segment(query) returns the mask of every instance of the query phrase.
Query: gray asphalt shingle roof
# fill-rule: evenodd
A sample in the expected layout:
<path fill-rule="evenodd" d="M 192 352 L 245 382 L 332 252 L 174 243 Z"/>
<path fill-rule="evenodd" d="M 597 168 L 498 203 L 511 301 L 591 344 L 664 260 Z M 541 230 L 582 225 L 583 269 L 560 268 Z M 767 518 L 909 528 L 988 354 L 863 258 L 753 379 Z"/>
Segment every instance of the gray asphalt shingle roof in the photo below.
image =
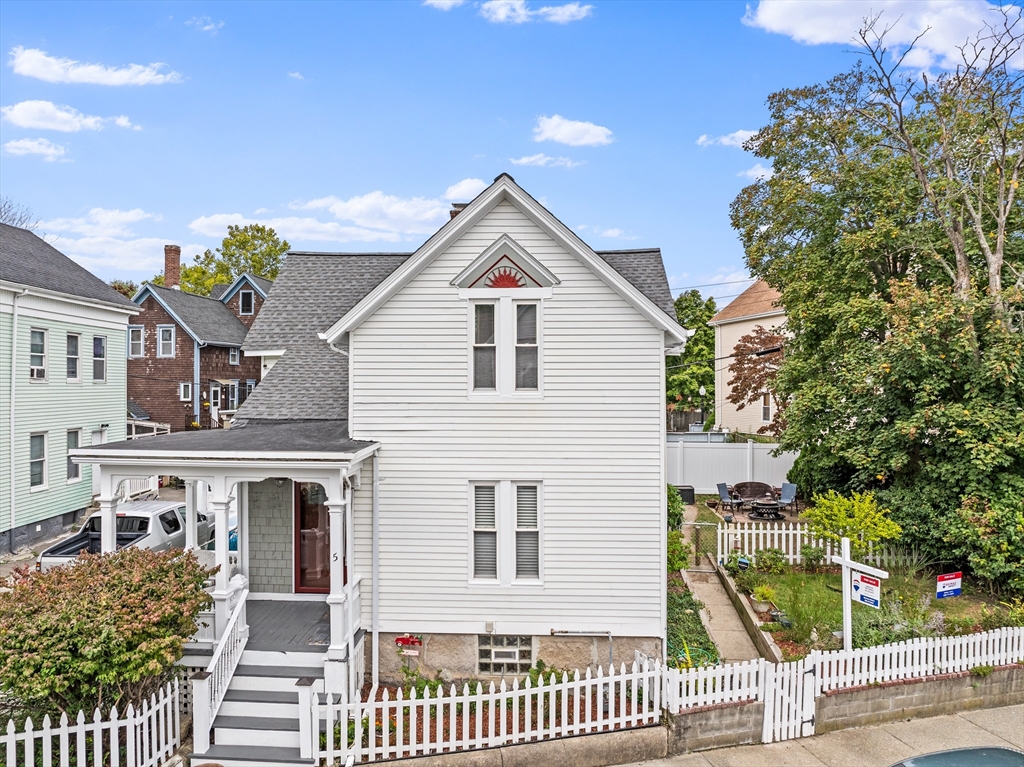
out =
<path fill-rule="evenodd" d="M 223 283 L 217 283 L 212 286 L 210 294 L 210 298 L 217 299 L 219 300 L 230 285 Z"/>
<path fill-rule="evenodd" d="M 31 231 L 0 223 L 0 279 L 10 282 L 128 308 L 134 307 L 131 301 Z"/>
<path fill-rule="evenodd" d="M 200 342 L 218 346 L 241 346 L 246 339 L 247 328 L 226 305 L 213 298 L 197 295 L 180 290 L 171 289 L 153 285 L 146 286 L 176 315 L 189 333 Z"/>
<path fill-rule="evenodd" d="M 594 251 L 601 257 L 629 282 L 674 320 L 677 318 L 660 248 L 610 251 Z"/>

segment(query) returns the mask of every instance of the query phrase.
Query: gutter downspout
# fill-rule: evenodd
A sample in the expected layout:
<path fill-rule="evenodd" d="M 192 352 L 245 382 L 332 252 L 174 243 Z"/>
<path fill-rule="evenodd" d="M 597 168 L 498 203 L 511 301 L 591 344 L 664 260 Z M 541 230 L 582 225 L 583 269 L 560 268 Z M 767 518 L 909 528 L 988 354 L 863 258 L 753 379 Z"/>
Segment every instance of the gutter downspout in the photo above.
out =
<path fill-rule="evenodd" d="M 375 451 L 372 458 L 372 596 L 372 612 L 371 616 L 372 640 L 372 684 L 377 686 L 379 674 L 379 563 L 379 538 L 380 534 L 379 511 L 379 453 Z"/>
<path fill-rule="evenodd" d="M 15 414 L 16 385 L 17 381 L 16 364 L 18 357 L 17 351 L 18 331 L 18 299 L 28 293 L 27 289 L 19 292 L 12 291 L 13 298 L 12 305 L 12 335 L 11 358 L 10 401 L 9 423 L 10 429 L 9 433 L 10 441 L 9 447 L 10 459 L 10 530 L 8 536 L 8 546 L 10 554 L 14 554 L 14 533 L 16 517 L 15 503 L 16 499 L 16 473 L 13 469 L 16 465 Z"/>
<path fill-rule="evenodd" d="M 194 340 L 193 382 L 192 387 L 193 411 L 193 422 L 201 423 L 200 417 L 201 409 L 199 381 L 200 377 L 200 351 L 201 347 L 199 341 Z"/>

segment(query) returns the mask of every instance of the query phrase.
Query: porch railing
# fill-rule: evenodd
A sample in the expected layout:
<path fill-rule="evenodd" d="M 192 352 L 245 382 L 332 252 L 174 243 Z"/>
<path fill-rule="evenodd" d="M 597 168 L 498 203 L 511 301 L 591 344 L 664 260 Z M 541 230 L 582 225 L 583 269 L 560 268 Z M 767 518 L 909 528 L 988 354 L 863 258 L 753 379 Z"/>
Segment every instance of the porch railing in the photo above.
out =
<path fill-rule="evenodd" d="M 246 617 L 246 602 L 249 592 L 247 588 L 241 592 L 207 669 L 192 676 L 194 753 L 205 753 L 210 747 L 210 730 L 248 640 L 248 627 Z"/>

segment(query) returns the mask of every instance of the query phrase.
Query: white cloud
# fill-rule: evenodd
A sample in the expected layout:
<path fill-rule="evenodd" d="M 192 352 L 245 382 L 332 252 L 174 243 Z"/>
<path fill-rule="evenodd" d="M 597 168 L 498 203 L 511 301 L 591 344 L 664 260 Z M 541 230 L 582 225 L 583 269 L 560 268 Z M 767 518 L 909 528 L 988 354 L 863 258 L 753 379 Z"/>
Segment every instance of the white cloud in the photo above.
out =
<path fill-rule="evenodd" d="M 533 130 L 534 141 L 539 142 L 548 140 L 572 146 L 598 146 L 610 144 L 614 140 L 612 130 L 589 122 L 569 120 L 556 114 L 550 117 L 542 116 L 537 118 L 537 123 Z"/>
<path fill-rule="evenodd" d="M 263 207 L 256 209 L 253 213 L 253 215 L 258 215 L 268 213 L 270 212 L 270 209 Z"/>
<path fill-rule="evenodd" d="M 138 208 L 130 210 L 106 209 L 97 207 L 91 209 L 85 216 L 72 218 L 62 218 L 41 222 L 40 229 L 59 236 L 66 231 L 94 238 L 99 237 L 133 237 L 134 233 L 129 225 L 144 220 L 161 221 L 162 215 L 150 213 Z"/>
<path fill-rule="evenodd" d="M 541 153 L 526 156 L 516 159 L 510 157 L 510 162 L 515 165 L 541 167 L 559 167 L 572 168 L 584 164 L 582 161 L 574 161 L 570 158 L 564 157 L 554 157 Z"/>
<path fill-rule="evenodd" d="M 760 163 L 756 163 L 753 167 L 737 173 L 737 176 L 744 177 L 754 180 L 765 180 L 770 179 L 773 175 L 773 169 L 765 166 Z"/>
<path fill-rule="evenodd" d="M 985 23 L 1000 22 L 999 5 L 980 0 L 872 0 L 871 4 L 858 0 L 806 0 L 797 4 L 784 0 L 762 0 L 754 7 L 748 6 L 742 21 L 745 25 L 788 36 L 800 43 L 810 45 L 851 43 L 866 16 L 882 12 L 881 25 L 895 25 L 886 39 L 887 46 L 896 51 L 903 50 L 920 34 L 928 30 L 906 61 L 912 66 L 926 68 L 934 66 L 950 69 L 962 60 L 956 47 L 982 29 Z"/>
<path fill-rule="evenodd" d="M 525 0 L 489 0 L 481 5 L 480 13 L 486 20 L 496 23 L 510 23 L 517 24 L 529 22 L 538 19 L 549 22 L 563 24 L 583 19 L 591 15 L 593 9 L 593 5 L 582 5 L 578 1 L 556 6 L 545 6 L 534 10 L 530 8 Z"/>
<path fill-rule="evenodd" d="M 448 187 L 443 195 L 443 199 L 449 201 L 470 201 L 486 188 L 487 184 L 483 180 L 475 178 L 468 178 Z"/>
<path fill-rule="evenodd" d="M 305 80 L 304 76 L 300 72 L 294 71 L 296 72 L 288 72 L 288 77 L 298 80 Z"/>
<path fill-rule="evenodd" d="M 141 130 L 139 126 L 132 124 L 129 118 L 123 115 L 109 118 L 86 115 L 69 106 L 59 106 L 47 101 L 31 100 L 0 108 L 2 119 L 19 127 L 67 132 L 77 132 L 81 130 L 102 130 L 106 122 L 111 122 L 120 127 Z"/>
<path fill-rule="evenodd" d="M 435 8 L 443 11 L 447 11 L 464 4 L 465 0 L 423 0 L 423 5 Z"/>
<path fill-rule="evenodd" d="M 184 23 L 187 25 L 192 26 L 201 31 L 208 32 L 212 34 L 216 34 L 218 30 L 224 26 L 224 21 L 215 22 L 210 16 L 192 17 Z"/>
<path fill-rule="evenodd" d="M 751 137 L 756 135 L 757 131 L 746 130 L 741 129 L 728 134 L 716 137 L 703 134 L 697 139 L 696 144 L 702 147 L 707 147 L 717 145 L 741 148 L 744 142 Z"/>
<path fill-rule="evenodd" d="M 244 226 L 257 223 L 274 228 L 277 233 L 284 238 L 300 241 L 361 242 L 383 241 L 396 242 L 401 239 L 399 234 L 392 232 L 375 231 L 365 228 L 345 226 L 332 222 L 322 222 L 310 217 L 281 217 L 252 219 L 239 214 L 216 214 L 197 218 L 189 224 L 189 228 L 198 234 L 220 238 L 226 234 L 228 225 Z"/>
<path fill-rule="evenodd" d="M 21 156 L 26 155 L 40 155 L 45 160 L 51 162 L 63 157 L 66 153 L 66 147 L 52 143 L 45 138 L 31 139 L 26 138 L 10 141 L 4 144 L 4 148 L 8 153 Z"/>
<path fill-rule="evenodd" d="M 105 236 L 70 238 L 48 235 L 44 238 L 74 260 L 94 273 L 107 272 L 107 276 L 117 276 L 113 273 L 129 273 L 147 279 L 163 269 L 163 246 L 173 239 L 149 237 L 127 239 Z M 203 252 L 208 245 L 189 244 L 182 246 L 182 253 L 191 255 Z"/>
<path fill-rule="evenodd" d="M 404 199 L 378 191 L 356 196 L 345 200 L 329 196 L 290 206 L 297 209 L 326 209 L 338 219 L 354 222 L 359 227 L 396 234 L 431 234 L 446 220 L 448 207 L 440 200 L 418 197 Z"/>
<path fill-rule="evenodd" d="M 580 225 L 575 227 L 576 231 L 586 234 L 587 233 L 602 238 L 624 240 L 636 240 L 638 237 L 620 228 L 607 228 L 585 225 Z"/>
<path fill-rule="evenodd" d="M 73 59 L 52 57 L 40 49 L 27 49 L 21 46 L 11 48 L 9 64 L 15 73 L 53 83 L 93 84 L 114 86 L 133 85 L 155 85 L 182 81 L 182 76 L 175 71 L 161 72 L 166 65 L 162 63 L 154 63 L 147 65 L 130 64 L 126 67 L 109 67 L 99 64 L 84 64 Z"/>

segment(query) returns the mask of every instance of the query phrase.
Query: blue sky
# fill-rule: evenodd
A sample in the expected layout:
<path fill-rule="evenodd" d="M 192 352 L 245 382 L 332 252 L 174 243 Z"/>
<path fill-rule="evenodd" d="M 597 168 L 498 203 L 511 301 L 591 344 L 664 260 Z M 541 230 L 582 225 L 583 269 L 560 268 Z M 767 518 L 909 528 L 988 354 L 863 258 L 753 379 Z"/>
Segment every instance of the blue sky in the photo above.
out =
<path fill-rule="evenodd" d="M 48 241 L 104 278 L 147 279 L 162 269 L 162 244 L 180 243 L 184 259 L 220 243 L 228 223 L 269 222 L 297 249 L 333 251 L 411 251 L 446 220 L 450 200 L 463 201 L 505 171 L 596 249 L 661 246 L 673 288 L 745 278 L 741 248 L 728 220 L 728 208 L 757 162 L 735 144 L 766 121 L 765 97 L 775 90 L 821 81 L 853 64 L 850 40 L 861 17 L 873 7 L 900 21 L 895 43 L 931 24 L 916 64 L 941 65 L 956 42 L 990 9 L 986 0 L 827 0 L 739 2 L 526 2 L 522 0 L 310 3 L 4 2 L 0 8 L 0 192 L 41 217 Z M 728 301 L 745 283 L 702 289 Z"/>

